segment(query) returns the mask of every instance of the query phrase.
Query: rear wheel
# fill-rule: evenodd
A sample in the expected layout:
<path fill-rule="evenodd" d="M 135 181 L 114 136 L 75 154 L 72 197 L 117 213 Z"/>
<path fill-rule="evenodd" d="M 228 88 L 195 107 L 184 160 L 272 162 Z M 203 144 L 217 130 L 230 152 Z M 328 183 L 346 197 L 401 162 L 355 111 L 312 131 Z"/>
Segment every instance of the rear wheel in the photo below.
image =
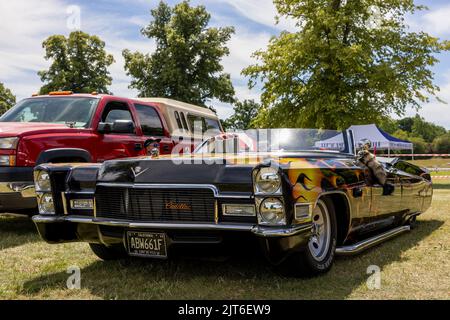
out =
<path fill-rule="evenodd" d="M 335 211 L 333 203 L 329 198 L 323 198 L 318 201 L 317 205 L 313 211 L 312 219 L 313 225 L 313 233 L 305 249 L 301 252 L 294 253 L 284 261 L 280 267 L 282 272 L 287 275 L 294 276 L 313 276 L 323 274 L 330 270 L 334 261 L 337 238 L 337 223 Z"/>
<path fill-rule="evenodd" d="M 106 261 L 123 259 L 128 257 L 127 253 L 125 249 L 122 245 L 106 246 L 102 244 L 89 243 L 89 245 L 92 251 L 101 259 Z"/>

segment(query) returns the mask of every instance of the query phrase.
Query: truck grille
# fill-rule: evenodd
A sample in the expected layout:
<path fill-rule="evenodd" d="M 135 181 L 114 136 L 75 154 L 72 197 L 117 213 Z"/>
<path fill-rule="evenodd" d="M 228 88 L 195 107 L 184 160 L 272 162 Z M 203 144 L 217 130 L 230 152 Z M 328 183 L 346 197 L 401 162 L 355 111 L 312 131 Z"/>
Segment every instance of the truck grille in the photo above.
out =
<path fill-rule="evenodd" d="M 174 221 L 187 222 L 215 222 L 215 200 L 213 191 L 209 189 L 198 189 L 172 188 L 168 189 L 146 188 L 115 187 L 97 186 L 96 193 L 96 213 L 97 217 L 129 220 L 147 222 L 170 222 Z"/>

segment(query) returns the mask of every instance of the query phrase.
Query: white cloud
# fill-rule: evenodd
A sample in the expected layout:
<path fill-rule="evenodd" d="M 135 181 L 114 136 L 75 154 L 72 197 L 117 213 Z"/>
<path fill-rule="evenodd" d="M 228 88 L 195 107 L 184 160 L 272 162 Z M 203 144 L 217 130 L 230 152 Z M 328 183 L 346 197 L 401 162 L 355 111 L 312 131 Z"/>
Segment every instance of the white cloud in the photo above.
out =
<path fill-rule="evenodd" d="M 432 35 L 441 37 L 450 35 L 450 5 L 445 5 L 438 7 L 431 7 L 427 10 L 419 12 L 413 15 L 409 15 L 406 20 L 412 31 L 424 31 Z"/>
<path fill-rule="evenodd" d="M 26 97 L 37 91 L 41 84 L 39 78 L 36 73 L 47 66 L 47 62 L 43 59 L 44 53 L 42 46 L 42 40 L 54 33 L 62 33 L 66 31 L 66 6 L 63 1 L 57 0 L 46 0 L 36 1 L 17 0 L 13 1 L 0 1 L 0 19 L 1 23 L 0 34 L 0 81 L 5 82 L 8 87 L 20 98 Z"/>
<path fill-rule="evenodd" d="M 280 30 L 285 30 L 292 31 L 297 29 L 293 20 L 284 18 L 281 18 L 278 24 L 276 24 L 275 17 L 278 14 L 272 0 L 219 0 L 232 6 L 242 15 L 247 18 L 255 22 Z"/>
<path fill-rule="evenodd" d="M 421 26 L 424 30 L 429 32 L 432 34 L 440 36 L 446 35 L 450 35 L 450 4 L 433 10 L 428 12 L 424 14 L 422 21 Z"/>
<path fill-rule="evenodd" d="M 415 115 L 417 113 L 421 116 L 427 121 L 432 122 L 436 124 L 444 127 L 450 131 L 450 70 L 447 70 L 445 77 L 446 79 L 443 85 L 440 86 L 441 91 L 437 94 L 440 99 L 447 103 L 443 103 L 432 98 L 430 102 L 422 105 L 421 109 L 418 111 L 412 108 L 407 109 L 405 115 L 410 117 Z M 394 116 L 394 118 L 398 119 L 398 116 Z"/>

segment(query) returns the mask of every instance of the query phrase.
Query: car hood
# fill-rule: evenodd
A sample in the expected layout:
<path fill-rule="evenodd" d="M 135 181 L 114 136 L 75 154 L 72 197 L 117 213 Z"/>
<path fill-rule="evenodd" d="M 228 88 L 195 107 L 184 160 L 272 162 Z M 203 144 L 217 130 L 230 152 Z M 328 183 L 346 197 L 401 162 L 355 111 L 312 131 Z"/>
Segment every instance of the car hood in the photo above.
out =
<path fill-rule="evenodd" d="M 348 168 L 354 166 L 351 157 L 334 154 L 310 153 L 287 154 L 259 153 L 250 155 L 204 156 L 200 157 L 191 155 L 182 157 L 161 157 L 154 159 L 147 157 L 143 157 L 106 161 L 100 168 L 97 181 L 101 183 L 133 183 L 142 184 L 146 183 L 159 184 L 209 184 L 222 185 L 231 184 L 235 186 L 252 184 L 252 170 L 257 166 L 263 163 L 272 163 L 279 166 L 284 170 L 332 168 Z"/>
<path fill-rule="evenodd" d="M 0 137 L 4 137 L 21 136 L 29 134 L 33 134 L 41 132 L 48 132 L 49 130 L 54 131 L 67 131 L 80 130 L 78 129 L 69 128 L 67 125 L 62 124 L 42 123 L 13 122 L 0 122 Z"/>

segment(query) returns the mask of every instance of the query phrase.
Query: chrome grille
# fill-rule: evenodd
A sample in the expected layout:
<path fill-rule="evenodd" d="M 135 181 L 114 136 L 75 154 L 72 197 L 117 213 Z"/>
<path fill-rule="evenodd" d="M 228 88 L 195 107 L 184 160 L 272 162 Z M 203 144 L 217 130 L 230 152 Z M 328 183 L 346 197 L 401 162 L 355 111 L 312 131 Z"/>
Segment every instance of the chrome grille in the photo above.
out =
<path fill-rule="evenodd" d="M 97 217 L 132 220 L 132 221 L 165 222 L 169 221 L 192 222 L 215 222 L 215 200 L 213 191 L 209 189 L 191 188 L 172 188 L 168 189 L 148 188 L 97 186 L 96 193 L 96 213 Z"/>

